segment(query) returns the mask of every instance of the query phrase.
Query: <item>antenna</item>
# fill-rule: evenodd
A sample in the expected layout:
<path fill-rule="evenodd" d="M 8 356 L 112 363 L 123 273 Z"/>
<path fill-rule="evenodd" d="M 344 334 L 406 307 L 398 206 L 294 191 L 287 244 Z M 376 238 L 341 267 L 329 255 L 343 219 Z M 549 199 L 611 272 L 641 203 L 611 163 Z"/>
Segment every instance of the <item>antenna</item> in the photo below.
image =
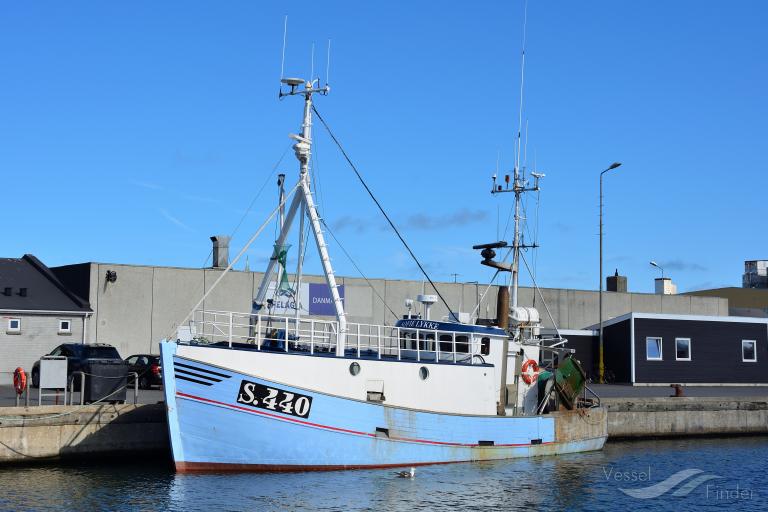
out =
<path fill-rule="evenodd" d="M 331 41 L 332 40 L 328 39 L 327 48 L 327 56 L 326 77 L 326 81 L 325 85 L 328 86 L 329 82 L 330 57 L 330 53 Z"/>
<path fill-rule="evenodd" d="M 529 121 L 530 120 L 526 119 L 525 128 L 525 139 L 523 153 L 523 167 L 526 168 L 527 166 L 527 147 L 529 135 Z"/>
<path fill-rule="evenodd" d="M 282 50 L 280 80 L 284 79 L 284 68 L 285 54 L 287 35 L 287 25 L 288 17 L 289 16 L 285 15 L 284 20 L 284 30 Z"/>
<path fill-rule="evenodd" d="M 313 74 L 314 76 L 314 62 L 315 44 L 316 43 L 312 42 L 311 49 L 311 68 L 309 76 L 309 81 L 312 82 L 314 81 Z"/>
<path fill-rule="evenodd" d="M 515 174 L 519 168 L 520 160 L 520 152 L 522 124 L 522 118 L 524 94 L 524 84 L 525 62 L 526 31 L 527 29 L 527 15 L 528 1 L 526 0 L 524 6 L 524 14 L 523 35 L 521 61 L 521 76 L 520 93 L 519 116 L 519 121 L 517 139 L 515 170 Z"/>

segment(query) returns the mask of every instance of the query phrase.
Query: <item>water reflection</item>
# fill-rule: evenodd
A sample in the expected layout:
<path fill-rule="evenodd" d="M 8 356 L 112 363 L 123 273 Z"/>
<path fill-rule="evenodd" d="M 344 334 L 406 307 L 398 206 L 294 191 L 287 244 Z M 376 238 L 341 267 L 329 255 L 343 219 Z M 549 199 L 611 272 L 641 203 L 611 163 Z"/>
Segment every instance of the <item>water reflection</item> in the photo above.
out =
<path fill-rule="evenodd" d="M 531 459 L 419 467 L 413 480 L 397 478 L 392 470 L 351 471 L 281 474 L 229 474 L 175 475 L 167 465 L 150 460 L 131 463 L 103 462 L 0 468 L 0 510 L 173 510 L 379 510 L 413 512 L 417 510 L 667 510 L 674 511 L 739 507 L 746 511 L 768 509 L 768 488 L 763 480 L 768 468 L 768 437 L 748 438 L 652 441 L 608 444 L 603 452 Z M 646 501 L 625 495 L 619 488 L 639 488 L 644 482 L 615 480 L 616 473 L 650 471 L 651 483 L 662 481 L 677 471 L 690 468 L 711 471 L 722 477 L 709 490 L 702 486 L 685 497 L 664 496 Z M 732 498 L 716 489 L 732 489 L 751 490 L 749 498 Z"/>

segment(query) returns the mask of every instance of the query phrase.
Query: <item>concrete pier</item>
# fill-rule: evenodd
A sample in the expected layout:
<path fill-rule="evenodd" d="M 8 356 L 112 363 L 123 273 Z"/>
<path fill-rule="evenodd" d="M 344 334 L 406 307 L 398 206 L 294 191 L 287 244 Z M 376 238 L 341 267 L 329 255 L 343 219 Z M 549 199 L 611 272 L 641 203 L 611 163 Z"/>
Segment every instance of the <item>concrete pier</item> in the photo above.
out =
<path fill-rule="evenodd" d="M 677 436 L 768 434 L 768 397 L 669 397 L 667 398 L 616 398 L 602 399 L 601 404 L 607 408 L 609 440 L 616 439 L 645 439 L 657 437 L 679 437 Z"/>
<path fill-rule="evenodd" d="M 169 458 L 169 444 L 165 416 L 165 405 L 161 403 L 142 405 L 109 405 L 17 407 L 0 407 L 0 462 L 29 462 L 49 459 L 72 458 L 101 455 L 139 455 L 145 452 L 157 452 L 157 460 Z"/>
<path fill-rule="evenodd" d="M 133 456 L 145 454 L 153 461 L 164 462 L 170 460 L 164 403 L 139 405 L 108 405 L 20 407 L 0 407 L 0 463 L 24 462 L 86 457 L 97 455 L 120 455 Z M 768 434 L 768 397 L 684 397 L 680 398 L 604 398 L 601 402 L 607 411 L 609 440 L 628 439 L 640 440 L 667 437 Z"/>

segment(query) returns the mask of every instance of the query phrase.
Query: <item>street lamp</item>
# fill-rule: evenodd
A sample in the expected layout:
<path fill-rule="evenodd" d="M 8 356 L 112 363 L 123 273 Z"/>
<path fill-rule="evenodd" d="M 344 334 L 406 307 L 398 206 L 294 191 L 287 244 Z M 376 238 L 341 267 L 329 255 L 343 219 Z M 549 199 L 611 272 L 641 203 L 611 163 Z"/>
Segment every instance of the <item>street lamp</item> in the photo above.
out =
<path fill-rule="evenodd" d="M 658 264 L 658 263 L 654 261 L 650 261 L 650 265 L 655 267 L 659 269 L 661 272 L 661 276 L 663 280 L 664 277 L 664 272 L 663 267 Z"/>
<path fill-rule="evenodd" d="M 622 165 L 620 162 L 614 162 L 606 169 L 600 173 L 599 187 L 600 193 L 599 230 L 599 380 L 601 384 L 604 383 L 604 356 L 603 333 L 603 310 L 602 306 L 603 284 L 603 175 L 609 171 L 617 168 Z"/>

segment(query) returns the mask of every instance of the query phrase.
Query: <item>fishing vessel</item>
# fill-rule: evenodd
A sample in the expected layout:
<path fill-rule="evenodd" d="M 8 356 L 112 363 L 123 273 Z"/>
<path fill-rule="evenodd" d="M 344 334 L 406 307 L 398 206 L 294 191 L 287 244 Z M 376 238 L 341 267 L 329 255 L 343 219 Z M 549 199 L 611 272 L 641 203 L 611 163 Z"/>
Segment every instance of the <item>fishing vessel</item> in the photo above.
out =
<path fill-rule="evenodd" d="M 420 313 L 412 311 L 414 301 L 406 301 L 407 312 L 391 326 L 348 322 L 309 179 L 312 143 L 313 97 L 330 91 L 317 80 L 283 78 L 280 94 L 304 99 L 301 134 L 291 135 L 299 169 L 298 183 L 287 193 L 281 194 L 279 204 L 221 276 L 220 280 L 276 215 L 280 220 L 279 235 L 250 312 L 199 310 L 206 293 L 190 315 L 185 338 L 178 336 L 161 341 L 162 367 L 169 432 L 175 469 L 180 472 L 220 470 L 283 471 L 395 467 L 553 455 L 602 449 L 607 436 L 606 414 L 595 395 L 588 398 L 585 375 L 562 336 L 541 337 L 539 311 L 518 305 L 517 296 L 521 244 L 519 201 L 524 192 L 538 189 L 539 174 L 532 188 L 517 167 L 504 188 L 494 180 L 493 192 L 515 192 L 515 235 L 511 246 L 502 241 L 474 246 L 482 252 L 482 264 L 511 274 L 511 283 L 497 286 L 497 314 L 493 320 L 455 312 L 442 319 L 431 319 L 431 306 L 443 297 L 430 278 L 435 294 L 419 294 Z M 275 314 L 270 294 L 281 286 L 286 240 L 298 216 L 301 244 L 306 221 L 318 251 L 335 318 L 319 318 L 298 314 Z M 506 249 L 512 263 L 496 260 L 498 249 Z M 539 366 L 544 359 L 552 362 L 548 371 Z M 301 279 L 301 256 L 296 277 Z"/>

